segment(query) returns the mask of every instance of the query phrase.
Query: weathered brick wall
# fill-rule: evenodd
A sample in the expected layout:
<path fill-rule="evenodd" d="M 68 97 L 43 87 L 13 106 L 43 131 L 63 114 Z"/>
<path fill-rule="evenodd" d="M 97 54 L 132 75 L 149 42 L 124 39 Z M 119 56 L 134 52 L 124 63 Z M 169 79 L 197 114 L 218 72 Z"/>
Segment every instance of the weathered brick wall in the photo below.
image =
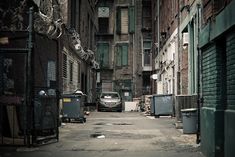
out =
<path fill-rule="evenodd" d="M 188 94 L 188 49 L 187 51 L 188 47 L 184 48 L 186 49 L 182 49 L 180 66 L 181 68 L 180 67 L 181 77 L 181 93 L 179 94 L 186 95 Z"/>
<path fill-rule="evenodd" d="M 178 2 L 177 0 L 173 0 L 169 1 L 162 0 L 160 4 L 160 32 L 166 32 L 166 36 L 165 41 L 170 37 L 173 32 L 177 27 L 177 16 L 176 16 L 178 13 Z M 161 42 L 164 43 L 164 41 Z"/>
<path fill-rule="evenodd" d="M 232 0 L 204 0 L 202 1 L 203 7 L 203 14 L 204 22 L 207 23 L 211 17 L 213 19 L 221 10 L 229 4 Z"/>

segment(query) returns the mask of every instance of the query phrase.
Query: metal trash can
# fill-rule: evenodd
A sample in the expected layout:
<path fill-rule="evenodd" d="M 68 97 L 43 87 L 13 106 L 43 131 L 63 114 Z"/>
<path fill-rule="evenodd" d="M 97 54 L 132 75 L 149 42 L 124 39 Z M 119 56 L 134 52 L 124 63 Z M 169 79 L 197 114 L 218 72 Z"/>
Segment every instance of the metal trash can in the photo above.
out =
<path fill-rule="evenodd" d="M 63 105 L 62 110 L 63 114 L 62 121 L 64 121 L 68 120 L 70 123 L 71 119 L 81 122 L 85 122 L 86 120 L 84 116 L 84 97 L 83 95 L 71 94 L 65 94 L 64 96 L 63 94 L 62 101 Z"/>
<path fill-rule="evenodd" d="M 183 109 L 181 110 L 182 114 L 183 126 L 183 133 L 188 134 L 192 134 L 197 133 L 198 123 L 197 124 L 198 120 L 198 116 L 197 109 L 195 108 L 190 108 L 188 109 Z"/>

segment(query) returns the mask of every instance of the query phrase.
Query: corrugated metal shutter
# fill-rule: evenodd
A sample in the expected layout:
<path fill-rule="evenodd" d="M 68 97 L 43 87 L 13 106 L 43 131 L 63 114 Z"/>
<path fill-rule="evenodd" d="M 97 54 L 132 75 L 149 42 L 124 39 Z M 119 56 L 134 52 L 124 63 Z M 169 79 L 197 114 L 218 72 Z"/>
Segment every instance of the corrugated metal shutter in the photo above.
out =
<path fill-rule="evenodd" d="M 102 85 L 102 91 L 112 91 L 112 82 L 103 82 Z"/>
<path fill-rule="evenodd" d="M 235 33 L 232 33 L 227 40 L 227 102 L 228 108 L 235 105 L 235 78 L 235 52 Z"/>
<path fill-rule="evenodd" d="M 121 8 L 121 33 L 124 34 L 128 34 L 128 9 L 126 8 Z"/>

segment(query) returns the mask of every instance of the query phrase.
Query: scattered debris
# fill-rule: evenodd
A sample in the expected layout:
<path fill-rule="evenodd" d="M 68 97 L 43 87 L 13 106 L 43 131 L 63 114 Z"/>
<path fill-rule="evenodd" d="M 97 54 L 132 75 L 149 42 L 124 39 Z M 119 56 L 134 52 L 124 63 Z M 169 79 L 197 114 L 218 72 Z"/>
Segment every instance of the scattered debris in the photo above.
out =
<path fill-rule="evenodd" d="M 103 135 L 101 135 L 96 137 L 99 139 L 104 139 L 106 137 Z"/>

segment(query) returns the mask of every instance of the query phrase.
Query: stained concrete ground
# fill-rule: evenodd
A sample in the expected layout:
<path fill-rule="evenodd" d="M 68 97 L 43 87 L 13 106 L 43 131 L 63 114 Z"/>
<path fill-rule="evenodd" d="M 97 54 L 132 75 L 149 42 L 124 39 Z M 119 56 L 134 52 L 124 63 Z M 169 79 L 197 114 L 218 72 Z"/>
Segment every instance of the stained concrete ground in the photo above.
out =
<path fill-rule="evenodd" d="M 30 156 L 39 157 L 49 157 L 53 156 L 62 157 L 133 157 L 179 157 L 183 156 L 188 157 L 204 157 L 200 151 L 200 145 L 196 145 L 196 134 L 189 135 L 183 134 L 181 130 L 177 130 L 174 124 L 176 119 L 169 117 L 164 117 L 156 118 L 142 114 L 144 113 L 134 112 L 124 112 L 120 113 L 114 112 L 92 112 L 87 118 L 87 122 L 83 124 L 81 123 L 67 123 L 60 128 L 60 138 L 59 142 L 33 148 L 15 147 L 10 147 L 6 148 L 0 147 L 0 157 L 32 157 Z"/>

